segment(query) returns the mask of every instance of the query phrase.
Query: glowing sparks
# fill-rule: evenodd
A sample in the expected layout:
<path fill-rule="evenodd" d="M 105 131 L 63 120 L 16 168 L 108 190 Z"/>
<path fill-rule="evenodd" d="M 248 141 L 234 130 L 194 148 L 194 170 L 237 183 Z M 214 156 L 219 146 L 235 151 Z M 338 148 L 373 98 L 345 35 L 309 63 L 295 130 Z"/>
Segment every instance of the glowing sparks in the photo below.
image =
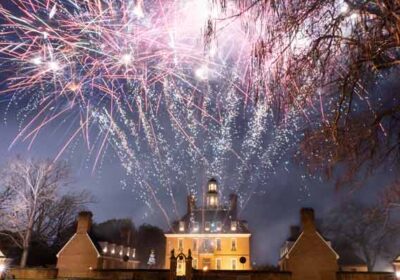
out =
<path fill-rule="evenodd" d="M 128 65 L 133 61 L 133 57 L 132 55 L 128 53 L 129 54 L 123 54 L 121 57 L 120 62 L 123 64 Z"/>
<path fill-rule="evenodd" d="M 30 60 L 32 64 L 37 65 L 37 66 L 42 64 L 42 58 L 40 57 L 35 57 Z"/>
<path fill-rule="evenodd" d="M 55 72 L 61 69 L 61 67 L 59 63 L 58 62 L 53 60 L 54 61 L 49 61 L 47 64 L 48 70 L 51 71 Z"/>
<path fill-rule="evenodd" d="M 208 67 L 205 65 L 204 65 L 200 66 L 200 67 L 196 69 L 195 73 L 196 77 L 200 80 L 206 80 L 208 79 L 209 71 Z"/>
<path fill-rule="evenodd" d="M 35 115 L 21 130 L 13 143 L 21 139 L 33 141 L 40 130 L 52 121 L 56 121 L 68 113 L 80 119 L 68 136 L 57 157 L 61 156 L 81 135 L 93 161 L 93 170 L 102 165 L 106 151 L 113 150 L 132 182 L 127 183 L 148 203 L 152 201 L 162 208 L 157 196 L 166 193 L 173 198 L 174 186 L 168 178 L 178 178 L 200 169 L 209 175 L 236 174 L 236 179 L 229 184 L 232 191 L 238 191 L 249 198 L 255 191 L 239 189 L 245 180 L 262 181 L 274 172 L 274 166 L 286 149 L 298 140 L 291 134 L 298 129 L 298 116 L 289 110 L 283 112 L 286 122 L 284 127 L 267 127 L 274 118 L 271 108 L 271 93 L 265 85 L 275 73 L 273 65 L 279 59 L 285 62 L 289 55 L 303 53 L 312 39 L 303 29 L 268 49 L 260 39 L 266 27 L 259 21 L 244 24 L 239 19 L 226 22 L 217 19 L 233 16 L 243 8 L 235 1 L 228 1 L 223 9 L 212 0 L 120 1 L 82 1 L 14 0 L 22 16 L 17 20 L 8 9 L 0 6 L 0 14 L 4 22 L 1 43 L 8 46 L 0 49 L 1 57 L 15 68 L 15 76 L 9 78 L 7 92 L 24 97 L 28 92 L 30 102 L 26 110 Z M 247 123 L 242 139 L 238 135 L 243 123 Z M 159 182 L 160 190 L 148 182 Z M 271 143 L 262 142 L 268 133 Z M 275 24 L 272 13 L 270 25 Z M 187 190 L 197 185 L 193 182 Z"/>

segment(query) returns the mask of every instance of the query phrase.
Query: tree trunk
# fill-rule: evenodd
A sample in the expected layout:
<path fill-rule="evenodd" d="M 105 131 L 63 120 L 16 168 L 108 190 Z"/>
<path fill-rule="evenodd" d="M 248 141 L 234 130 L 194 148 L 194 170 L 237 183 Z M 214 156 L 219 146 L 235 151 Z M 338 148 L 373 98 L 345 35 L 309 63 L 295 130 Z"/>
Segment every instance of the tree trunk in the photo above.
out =
<path fill-rule="evenodd" d="M 28 227 L 28 228 L 23 241 L 23 250 L 20 263 L 20 267 L 23 268 L 26 266 L 29 250 L 31 238 L 33 227 L 33 218 L 32 216 L 29 222 Z M 34 211 L 33 212 L 34 214 Z"/>
<path fill-rule="evenodd" d="M 26 266 L 29 250 L 29 247 L 24 247 L 23 250 L 20 263 L 20 267 L 23 268 Z"/>

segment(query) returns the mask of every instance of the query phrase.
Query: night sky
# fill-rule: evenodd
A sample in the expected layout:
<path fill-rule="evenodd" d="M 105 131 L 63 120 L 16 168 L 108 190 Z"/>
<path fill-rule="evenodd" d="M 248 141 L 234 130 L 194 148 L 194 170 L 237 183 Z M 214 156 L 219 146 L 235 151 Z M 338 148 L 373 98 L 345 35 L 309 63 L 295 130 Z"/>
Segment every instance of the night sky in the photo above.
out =
<path fill-rule="evenodd" d="M 100 97 L 104 93 L 89 87 L 99 80 L 98 75 L 85 84 L 86 75 L 72 78 L 83 81 L 79 90 L 83 91 L 84 100 L 70 98 L 75 92 L 58 96 L 59 86 L 54 80 L 58 81 L 70 91 L 72 77 L 67 75 L 70 65 L 58 69 L 59 65 L 49 64 L 56 73 L 27 88 L 0 95 L 0 160 L 3 165 L 15 155 L 40 159 L 47 158 L 53 159 L 59 155 L 59 160 L 66 160 L 72 168 L 74 180 L 70 186 L 71 190 L 87 189 L 96 196 L 97 202 L 89 206 L 94 213 L 94 219 L 98 222 L 113 218 L 132 218 L 135 224 L 150 223 L 168 230 L 168 223 L 185 214 L 186 196 L 191 192 L 197 196 L 199 206 L 202 202 L 201 195 L 209 178 L 216 177 L 220 184 L 224 199 L 233 191 L 238 193 L 241 207 L 240 216 L 248 221 L 252 236 L 252 259 L 258 264 L 277 264 L 280 246 L 288 235 L 290 225 L 298 224 L 300 207 L 314 207 L 318 219 L 335 207 L 351 199 L 373 201 L 382 189 L 395 175 L 389 170 L 377 170 L 373 176 L 362 180 L 362 185 L 335 188 L 335 177 L 328 181 L 323 174 L 309 174 L 303 164 L 295 161 L 294 157 L 307 124 L 301 116 L 314 117 L 318 114 L 305 108 L 306 113 L 293 111 L 286 112 L 285 123 L 277 123 L 273 110 L 262 106 L 262 100 L 247 106 L 247 97 L 237 94 L 232 84 L 241 69 L 227 58 L 214 70 L 206 68 L 200 58 L 192 65 L 182 53 L 182 64 L 187 68 L 179 74 L 190 76 L 189 81 L 172 83 L 157 83 L 150 85 L 143 101 L 141 87 L 136 82 L 127 82 L 115 90 L 119 103 L 111 110 L 110 99 Z M 86 112 L 94 117 L 88 132 L 90 145 L 82 132 L 69 141 L 81 124 Z M 22 68 L 22 74 L 35 73 L 43 61 L 23 61 L 11 65 Z M 19 134 L 50 100 L 56 100 L 19 138 Z M 125 53 L 122 57 L 123 64 L 111 69 L 118 72 L 123 68 L 128 68 L 132 58 Z M 29 134 L 49 118 L 63 110 L 67 111 L 42 127 L 38 133 Z M 4 81 L 13 74 L 0 72 L 1 90 L 8 90 L 9 83 Z M 240 37 L 235 36 L 219 46 L 222 53 Z M 113 111 L 114 130 L 108 134 L 108 114 Z M 88 36 L 83 38 L 98 48 L 98 38 Z M 154 140 L 147 130 L 146 124 L 154 130 Z M 194 108 L 193 104 L 205 109 L 206 113 Z M 188 106 L 184 98 L 193 98 Z M 157 104 L 157 110 L 146 106 Z M 40 103 L 41 96 L 46 96 L 45 101 Z M 75 53 L 68 59 L 75 61 Z M 203 54 L 204 48 L 200 47 L 199 53 Z M 200 17 L 199 26 L 204 26 Z M 126 135 L 124 144 L 121 135 Z M 55 19 L 60 15 L 55 11 Z"/>
<path fill-rule="evenodd" d="M 240 216 L 248 220 L 253 236 L 252 258 L 258 264 L 270 263 L 275 265 L 279 257 L 279 247 L 288 235 L 290 225 L 298 224 L 299 218 L 299 208 L 304 207 L 315 207 L 317 219 L 327 213 L 331 208 L 340 204 L 351 198 L 364 201 L 373 200 L 375 196 L 391 179 L 387 172 L 378 172 L 376 176 L 370 178 L 359 188 L 346 187 L 342 189 L 336 189 L 333 181 L 322 181 L 310 178 L 305 180 L 301 178 L 306 172 L 303 168 L 291 162 L 287 170 L 276 167 L 277 172 L 260 185 L 248 184 L 247 188 L 255 188 L 255 193 L 245 208 L 241 210 Z M 129 189 L 123 190 L 119 180 L 126 175 L 112 152 L 107 153 L 103 166 L 92 173 L 91 165 L 87 163 L 87 148 L 80 146 L 72 153 L 67 153 L 61 159 L 66 160 L 72 165 L 75 181 L 68 187 L 73 190 L 86 189 L 91 191 L 98 201 L 89 207 L 94 213 L 94 219 L 98 222 L 113 218 L 132 218 L 136 225 L 143 223 L 150 223 L 167 229 L 167 225 L 161 211 L 153 204 L 154 210 L 150 209 L 136 194 Z M 53 158 L 64 141 L 65 133 L 53 128 L 45 129 L 29 150 L 28 143 L 21 143 L 9 150 L 9 145 L 18 133 L 18 126 L 11 112 L 7 116 L 7 123 L 1 123 L 0 156 L 2 163 L 17 154 L 25 157 L 46 158 Z M 180 216 L 186 212 L 186 187 L 183 185 L 175 189 L 183 191 L 175 194 Z M 171 213 L 170 199 L 166 199 L 161 203 L 168 210 L 170 219 L 174 219 L 176 213 Z M 208 178 L 204 173 L 199 173 L 199 182 L 205 185 Z M 3 112 L 8 101 L 3 101 L 1 107 Z M 183 178 L 178 182 L 184 184 Z"/>

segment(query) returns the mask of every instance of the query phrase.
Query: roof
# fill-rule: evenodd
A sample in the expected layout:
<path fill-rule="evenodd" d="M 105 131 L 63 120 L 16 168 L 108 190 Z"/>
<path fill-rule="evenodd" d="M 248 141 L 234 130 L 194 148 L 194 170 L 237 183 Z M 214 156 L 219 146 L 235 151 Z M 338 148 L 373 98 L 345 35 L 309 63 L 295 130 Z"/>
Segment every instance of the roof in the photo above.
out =
<path fill-rule="evenodd" d="M 199 209 L 195 209 L 190 212 L 186 214 L 178 221 L 173 222 L 171 230 L 166 234 L 175 233 L 242 233 L 250 233 L 248 229 L 246 221 L 237 219 L 235 211 L 233 211 L 228 208 L 224 208 L 208 209 L 201 208 Z M 210 230 L 205 230 L 206 222 L 210 222 Z M 179 227 L 179 222 L 184 222 L 184 227 L 182 231 Z M 232 230 L 232 222 L 236 222 L 236 230 Z M 219 229 L 219 225 L 221 226 Z"/>
<path fill-rule="evenodd" d="M 304 230 L 300 230 L 300 226 L 292 226 L 289 238 L 287 239 L 281 247 L 281 259 L 286 258 L 288 258 L 290 253 L 299 241 L 303 235 Z M 316 235 L 328 246 L 335 255 L 338 260 L 340 256 L 335 249 L 332 248 L 330 240 L 326 238 L 317 230 L 315 230 Z"/>

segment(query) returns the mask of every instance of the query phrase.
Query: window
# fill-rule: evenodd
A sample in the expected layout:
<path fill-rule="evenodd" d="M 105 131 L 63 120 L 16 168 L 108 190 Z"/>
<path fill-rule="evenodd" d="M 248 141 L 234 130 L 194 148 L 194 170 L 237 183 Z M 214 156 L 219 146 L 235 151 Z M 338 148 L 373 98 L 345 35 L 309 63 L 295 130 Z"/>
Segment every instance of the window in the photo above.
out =
<path fill-rule="evenodd" d="M 210 231 L 210 222 L 205 222 L 205 231 Z"/>
<path fill-rule="evenodd" d="M 231 221 L 231 231 L 236 231 L 237 229 L 237 222 L 235 221 Z"/>
<path fill-rule="evenodd" d="M 217 184 L 214 182 L 210 182 L 208 186 L 208 191 L 213 192 L 217 191 Z"/>
<path fill-rule="evenodd" d="M 237 268 L 237 260 L 236 259 L 232 259 L 231 262 L 231 268 L 232 270 L 236 270 Z"/>
<path fill-rule="evenodd" d="M 183 232 L 185 229 L 185 225 L 184 221 L 180 221 L 179 224 L 179 231 Z"/>
<path fill-rule="evenodd" d="M 194 232 L 198 232 L 199 230 L 199 222 L 193 222 L 193 230 Z"/>
<path fill-rule="evenodd" d="M 193 239 L 192 247 L 193 251 L 197 251 L 198 249 L 198 239 Z"/>
<path fill-rule="evenodd" d="M 216 249 L 217 251 L 221 251 L 221 239 L 216 239 Z"/>
<path fill-rule="evenodd" d="M 234 239 L 231 239 L 231 251 L 236 251 L 237 249 L 237 244 L 236 239 L 232 238 Z"/>
<path fill-rule="evenodd" d="M 222 268 L 222 262 L 221 258 L 217 258 L 216 261 L 216 268 L 217 270 L 221 270 Z"/>
<path fill-rule="evenodd" d="M 197 258 L 193 258 L 192 263 L 192 267 L 195 269 L 197 269 L 198 265 L 198 261 Z"/>
<path fill-rule="evenodd" d="M 208 194 L 207 197 L 207 206 L 213 208 L 219 207 L 218 206 L 218 196 L 215 194 Z"/>
<path fill-rule="evenodd" d="M 203 269 L 207 270 L 208 269 L 210 268 L 211 263 L 211 259 L 209 258 L 204 258 L 203 261 Z"/>
<path fill-rule="evenodd" d="M 222 224 L 219 220 L 216 224 L 216 229 L 217 231 L 221 231 L 222 229 Z"/>
<path fill-rule="evenodd" d="M 179 251 L 183 251 L 183 239 L 178 239 L 178 249 Z"/>
<path fill-rule="evenodd" d="M 208 239 L 204 239 L 202 244 L 203 246 L 203 248 L 202 248 L 204 252 L 211 252 L 212 250 L 211 241 Z"/>
<path fill-rule="evenodd" d="M 133 247 L 132 254 L 132 258 L 135 258 L 136 253 L 136 249 L 134 248 Z"/>

